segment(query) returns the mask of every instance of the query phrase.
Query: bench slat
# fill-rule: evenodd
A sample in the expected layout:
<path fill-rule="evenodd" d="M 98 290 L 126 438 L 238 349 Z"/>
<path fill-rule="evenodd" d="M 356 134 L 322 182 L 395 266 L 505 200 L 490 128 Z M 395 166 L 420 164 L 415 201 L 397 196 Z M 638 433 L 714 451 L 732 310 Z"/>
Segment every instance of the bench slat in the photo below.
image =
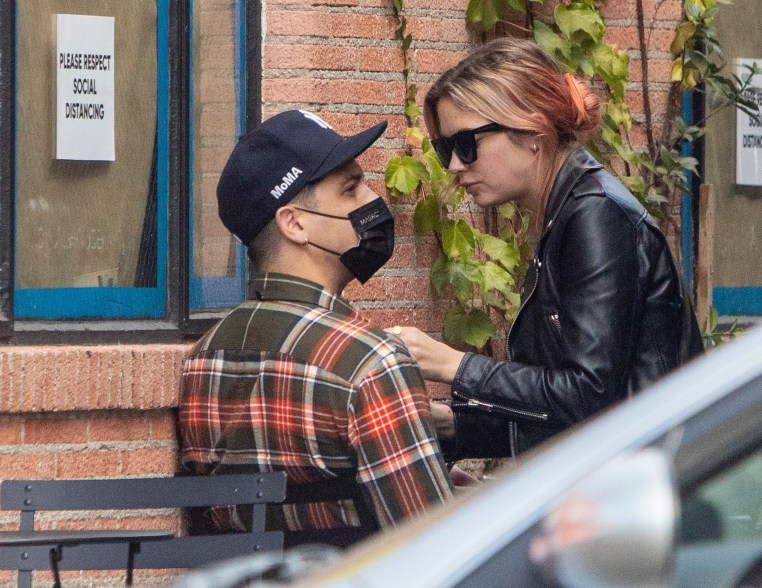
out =
<path fill-rule="evenodd" d="M 94 479 L 74 480 L 4 480 L 0 486 L 0 510 L 79 510 L 155 508 L 175 508 L 235 504 L 250 504 L 282 502 L 285 496 L 286 477 L 284 472 L 271 472 L 266 474 L 239 474 L 220 476 L 187 476 L 159 478 Z"/>
<path fill-rule="evenodd" d="M 283 534 L 279 532 L 251 533 L 216 536 L 179 537 L 172 540 L 144 544 L 140 552 L 135 555 L 134 569 L 192 568 L 234 557 L 249 555 L 259 552 L 279 551 L 283 542 Z M 128 544 L 91 544 L 63 548 L 63 558 L 59 563 L 59 570 L 64 571 L 89 570 L 124 570 L 127 565 Z M 49 547 L 35 546 L 26 548 L 13 548 L 7 547 L 0 549 L 0 570 L 14 570 L 29 571 L 50 570 Z"/>

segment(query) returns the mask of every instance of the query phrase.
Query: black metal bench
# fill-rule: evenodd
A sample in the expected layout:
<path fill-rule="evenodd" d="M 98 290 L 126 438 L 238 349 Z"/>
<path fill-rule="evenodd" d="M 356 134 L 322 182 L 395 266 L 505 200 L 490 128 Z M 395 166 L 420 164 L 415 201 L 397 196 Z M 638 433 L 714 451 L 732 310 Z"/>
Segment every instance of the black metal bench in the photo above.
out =
<path fill-rule="evenodd" d="M 62 546 L 66 545 L 65 552 L 56 564 L 60 570 L 95 570 L 128 569 L 128 557 L 137 569 L 190 568 L 232 557 L 262 551 L 281 551 L 283 547 L 283 532 L 265 532 L 266 508 L 268 503 L 279 503 L 285 499 L 286 477 L 284 472 L 236 474 L 220 476 L 187 476 L 155 478 L 94 479 L 72 480 L 4 480 L 0 486 L 0 510 L 20 511 L 19 536 L 30 537 L 28 544 L 43 539 L 35 528 L 35 514 L 40 511 L 77 511 L 151 509 L 174 509 L 229 505 L 252 505 L 251 533 L 183 536 L 153 542 L 144 549 L 135 549 L 135 540 L 129 541 L 82 543 L 56 541 L 54 537 L 40 545 L 0 546 L 0 570 L 18 570 L 18 587 L 31 588 L 32 571 L 51 569 L 52 549 L 60 556 Z"/>

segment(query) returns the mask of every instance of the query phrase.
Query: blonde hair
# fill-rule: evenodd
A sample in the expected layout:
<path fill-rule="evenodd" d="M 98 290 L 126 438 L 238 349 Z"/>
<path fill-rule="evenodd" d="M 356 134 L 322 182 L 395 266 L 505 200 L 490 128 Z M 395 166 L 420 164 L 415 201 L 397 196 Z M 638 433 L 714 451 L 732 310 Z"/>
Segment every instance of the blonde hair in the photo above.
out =
<path fill-rule="evenodd" d="M 441 75 L 427 93 L 424 108 L 424 118 L 430 135 L 435 138 L 441 135 L 437 107 L 441 98 L 447 98 L 462 110 L 476 113 L 492 121 L 533 135 L 540 159 L 538 170 L 538 181 L 543 183 L 542 209 L 554 179 L 548 171 L 555 161 L 558 152 L 578 142 L 581 135 L 598 127 L 600 120 L 600 106 L 598 98 L 586 85 L 572 75 L 564 73 L 556 60 L 532 41 L 507 37 L 493 40 L 478 47 L 459 63 Z"/>

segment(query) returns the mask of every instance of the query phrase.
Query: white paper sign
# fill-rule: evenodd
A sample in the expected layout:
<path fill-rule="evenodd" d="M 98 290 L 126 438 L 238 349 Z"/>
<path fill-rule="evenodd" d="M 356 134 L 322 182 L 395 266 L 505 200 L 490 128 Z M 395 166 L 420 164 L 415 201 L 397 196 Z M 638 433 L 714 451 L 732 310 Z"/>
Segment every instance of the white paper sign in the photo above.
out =
<path fill-rule="evenodd" d="M 56 19 L 57 43 L 56 62 L 57 78 L 56 159 L 115 161 L 114 116 L 114 17 L 57 14 Z"/>
<path fill-rule="evenodd" d="M 736 150 L 736 184 L 762 186 L 762 121 L 762 79 L 762 73 L 758 73 L 752 77 L 749 84 L 744 92 L 744 98 L 754 101 L 761 107 L 760 121 L 737 109 Z M 762 70 L 762 58 L 758 59 L 735 59 L 736 69 L 736 75 L 743 80 L 747 79 L 751 72 L 745 65 L 751 66 L 756 62 Z"/>

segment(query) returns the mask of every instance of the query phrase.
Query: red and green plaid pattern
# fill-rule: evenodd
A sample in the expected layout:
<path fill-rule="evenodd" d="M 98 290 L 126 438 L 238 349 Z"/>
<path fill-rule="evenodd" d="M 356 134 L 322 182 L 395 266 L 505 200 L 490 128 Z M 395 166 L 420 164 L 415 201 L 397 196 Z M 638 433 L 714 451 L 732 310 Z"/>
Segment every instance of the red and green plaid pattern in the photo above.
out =
<path fill-rule="evenodd" d="M 285 470 L 291 482 L 307 483 L 337 476 L 351 476 L 366 488 L 381 527 L 389 527 L 404 519 L 414 517 L 451 497 L 451 483 L 435 436 L 428 397 L 418 368 L 401 342 L 376 328 L 339 298 L 324 291 L 316 284 L 281 274 L 263 274 L 254 280 L 251 299 L 237 308 L 199 341 L 185 362 L 181 390 L 180 414 L 183 462 L 188 467 L 211 472 L 228 466 L 255 465 L 261 470 Z M 349 505 L 336 502 L 284 508 L 285 521 L 290 529 L 325 528 L 356 523 L 356 513 Z"/>

